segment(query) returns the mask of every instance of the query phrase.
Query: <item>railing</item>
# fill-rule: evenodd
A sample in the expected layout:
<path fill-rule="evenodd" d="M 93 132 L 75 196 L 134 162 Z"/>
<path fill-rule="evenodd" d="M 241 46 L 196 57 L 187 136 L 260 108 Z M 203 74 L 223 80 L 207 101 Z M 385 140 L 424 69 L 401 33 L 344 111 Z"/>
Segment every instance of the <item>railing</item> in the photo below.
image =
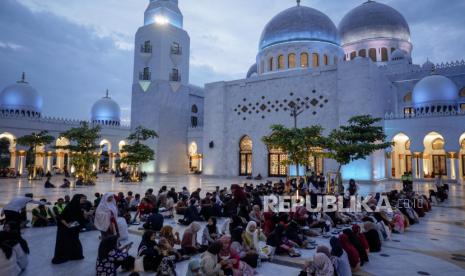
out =
<path fill-rule="evenodd" d="M 459 116 L 463 116 L 465 115 L 465 111 L 457 111 L 451 110 L 453 111 L 437 112 L 420 113 L 412 114 L 401 114 L 387 113 L 385 115 L 385 120 L 408 119 L 420 118 L 439 117 L 448 117 Z"/>
<path fill-rule="evenodd" d="M 146 81 L 150 81 L 151 79 L 151 73 L 149 72 L 140 72 L 139 75 L 139 80 Z"/>
<path fill-rule="evenodd" d="M 171 46 L 171 51 L 170 51 L 172 55 L 180 55 L 182 54 L 182 50 L 181 47 L 177 46 Z"/>
<path fill-rule="evenodd" d="M 143 53 L 152 53 L 152 46 L 150 45 L 141 45 L 140 48 L 140 52 Z"/>

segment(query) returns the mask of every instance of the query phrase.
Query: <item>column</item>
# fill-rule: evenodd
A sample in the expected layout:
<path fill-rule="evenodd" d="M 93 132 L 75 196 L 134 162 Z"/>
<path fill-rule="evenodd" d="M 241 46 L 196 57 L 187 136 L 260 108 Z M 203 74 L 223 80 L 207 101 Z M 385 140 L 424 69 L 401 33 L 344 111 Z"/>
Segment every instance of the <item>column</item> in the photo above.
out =
<path fill-rule="evenodd" d="M 24 172 L 25 160 L 25 153 L 24 151 L 20 151 L 20 157 L 18 169 L 20 176 L 22 176 Z"/>
<path fill-rule="evenodd" d="M 386 178 L 392 179 L 392 160 L 391 155 L 392 157 L 392 152 L 386 152 Z"/>
<path fill-rule="evenodd" d="M 419 169 L 419 179 L 423 179 L 424 178 L 424 174 L 423 159 L 423 154 L 422 152 L 418 152 L 418 161 L 419 167 L 418 165 Z"/>
<path fill-rule="evenodd" d="M 415 153 L 413 153 L 412 160 L 412 176 L 414 179 L 418 179 L 419 177 L 418 159 L 418 155 Z"/>
<path fill-rule="evenodd" d="M 460 174 L 460 170 L 459 155 L 460 154 L 456 153 L 454 158 L 453 161 L 455 168 L 455 180 L 460 181 L 461 177 Z"/>
<path fill-rule="evenodd" d="M 16 151 L 12 150 L 11 152 L 10 150 L 10 168 L 12 168 L 16 170 Z"/>
<path fill-rule="evenodd" d="M 455 152 L 447 152 L 447 157 L 449 162 L 447 172 L 447 179 L 451 180 L 455 180 L 456 178 L 456 169 L 454 159 L 455 161 Z"/>
<path fill-rule="evenodd" d="M 47 172 L 51 171 L 52 167 L 52 156 L 53 154 L 50 150 L 47 154 L 47 161 L 46 172 Z"/>

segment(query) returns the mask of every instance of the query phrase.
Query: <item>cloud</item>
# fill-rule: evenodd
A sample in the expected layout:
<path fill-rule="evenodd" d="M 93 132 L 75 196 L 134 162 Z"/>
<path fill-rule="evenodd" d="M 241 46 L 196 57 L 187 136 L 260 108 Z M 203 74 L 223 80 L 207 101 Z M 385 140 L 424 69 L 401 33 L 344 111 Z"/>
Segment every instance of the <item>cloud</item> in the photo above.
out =
<path fill-rule="evenodd" d="M 15 1 L 11 0 L 1 0 L 0 5 L 0 31 L 3 41 L 0 47 L 0 85 L 4 87 L 18 80 L 22 71 L 26 71 L 28 80 L 39 92 L 44 97 L 44 114 L 50 116 L 69 117 L 89 120 L 91 105 L 98 99 L 103 96 L 106 88 L 110 89 L 111 96 L 123 107 L 130 107 L 130 101 L 132 77 L 132 51 L 123 50 L 112 37 L 98 35 L 94 28 L 73 23 L 65 18 L 46 11 L 32 11 Z M 22 51 L 11 51 L 13 49 Z"/>

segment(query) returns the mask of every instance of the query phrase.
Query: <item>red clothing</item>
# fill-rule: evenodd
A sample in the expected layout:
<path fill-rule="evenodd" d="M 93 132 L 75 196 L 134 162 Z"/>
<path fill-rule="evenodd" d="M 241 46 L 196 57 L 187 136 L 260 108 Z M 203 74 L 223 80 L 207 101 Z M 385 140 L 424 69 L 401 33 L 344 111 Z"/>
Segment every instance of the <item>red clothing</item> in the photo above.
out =
<path fill-rule="evenodd" d="M 264 215 L 264 222 L 263 227 L 264 233 L 267 237 L 274 229 L 273 216 L 273 213 L 271 212 L 265 212 Z"/>
<path fill-rule="evenodd" d="M 148 203 L 140 203 L 138 207 L 138 210 L 141 215 L 145 215 L 149 214 L 153 211 L 153 207 L 152 204 Z"/>
<path fill-rule="evenodd" d="M 351 243 L 349 240 L 348 236 L 342 233 L 341 235 L 340 233 L 339 239 L 341 243 L 342 248 L 345 250 L 348 256 L 351 267 L 354 268 L 360 263 L 360 256 L 357 250 Z"/>
<path fill-rule="evenodd" d="M 361 243 L 365 250 L 369 250 L 369 244 L 365 236 L 361 233 L 361 229 L 359 225 L 353 225 L 352 229 L 355 234 L 360 239 Z"/>

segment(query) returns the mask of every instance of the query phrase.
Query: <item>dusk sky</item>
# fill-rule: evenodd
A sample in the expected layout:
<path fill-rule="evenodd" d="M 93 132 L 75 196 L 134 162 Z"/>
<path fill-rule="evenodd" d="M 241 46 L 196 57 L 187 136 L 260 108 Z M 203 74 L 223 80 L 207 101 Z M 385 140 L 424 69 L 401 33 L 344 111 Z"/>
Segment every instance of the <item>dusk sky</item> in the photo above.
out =
<path fill-rule="evenodd" d="M 0 0 L 0 90 L 19 79 L 22 71 L 26 72 L 29 81 L 44 98 L 44 115 L 68 118 L 89 119 L 90 108 L 95 101 L 104 96 L 105 89 L 109 88 L 111 96 L 121 105 L 125 122 L 129 119 L 133 68 L 133 43 L 135 31 L 143 24 L 143 13 L 150 0 Z M 279 12 L 294 5 L 295 0 L 178 0 L 184 16 L 184 26 L 191 38 L 191 60 L 190 77 L 191 83 L 202 86 L 209 82 L 242 78 L 254 62 L 258 47 L 258 41 L 262 30 L 268 21 Z M 427 58 L 437 63 L 460 60 L 465 58 L 465 21 L 465 0 L 378 0 L 395 8 L 405 16 L 410 25 L 412 36 L 414 63 L 423 64 Z M 341 19 L 348 11 L 364 2 L 363 0 L 302 0 L 302 4 L 315 8 L 325 13 L 338 25 Z"/>

